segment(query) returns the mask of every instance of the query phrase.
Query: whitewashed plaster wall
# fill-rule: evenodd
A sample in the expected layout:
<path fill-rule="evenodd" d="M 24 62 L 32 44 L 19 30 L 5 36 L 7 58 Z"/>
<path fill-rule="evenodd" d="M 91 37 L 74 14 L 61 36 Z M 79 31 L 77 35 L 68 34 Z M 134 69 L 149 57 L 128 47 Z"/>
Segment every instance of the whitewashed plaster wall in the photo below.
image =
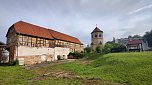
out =
<path fill-rule="evenodd" d="M 67 59 L 67 55 L 68 55 L 70 51 L 69 48 L 56 47 L 54 48 L 38 47 L 32 47 L 24 46 L 20 46 L 16 48 L 16 56 L 27 56 L 42 55 L 53 55 L 53 60 L 57 60 L 57 57 L 58 55 L 63 56 L 64 54 L 65 57 L 63 58 Z"/>

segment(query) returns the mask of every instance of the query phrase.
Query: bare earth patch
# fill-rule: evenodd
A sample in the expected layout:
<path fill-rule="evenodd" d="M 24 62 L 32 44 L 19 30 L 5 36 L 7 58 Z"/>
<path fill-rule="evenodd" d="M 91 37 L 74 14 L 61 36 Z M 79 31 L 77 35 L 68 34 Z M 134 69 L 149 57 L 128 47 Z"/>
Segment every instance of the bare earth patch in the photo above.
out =
<path fill-rule="evenodd" d="M 117 83 L 113 83 L 99 79 L 100 78 L 88 78 L 79 76 L 74 74 L 73 72 L 64 70 L 60 68 L 55 68 L 55 65 L 62 64 L 70 62 L 75 62 L 79 64 L 86 64 L 84 65 L 91 63 L 87 60 L 82 59 L 80 60 L 75 60 L 71 59 L 73 60 L 65 60 L 50 62 L 45 62 L 38 64 L 27 66 L 25 66 L 25 69 L 31 70 L 33 73 L 37 73 L 38 75 L 38 76 L 30 80 L 32 81 L 36 81 L 48 79 L 60 79 L 58 80 L 65 79 L 69 79 L 69 81 L 76 80 L 80 81 L 82 84 L 83 85 L 114 85 L 112 84 L 117 85 L 123 85 L 121 84 Z M 126 84 L 122 84 L 124 85 Z"/>

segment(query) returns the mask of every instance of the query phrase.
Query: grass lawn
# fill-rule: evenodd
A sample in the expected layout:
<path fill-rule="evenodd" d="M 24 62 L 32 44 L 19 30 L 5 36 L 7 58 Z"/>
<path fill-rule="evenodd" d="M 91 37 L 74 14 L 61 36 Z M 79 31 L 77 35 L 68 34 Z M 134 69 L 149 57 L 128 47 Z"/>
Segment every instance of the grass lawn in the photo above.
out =
<path fill-rule="evenodd" d="M 51 62 L 51 63 L 33 67 L 15 66 L 0 66 L 0 85 L 102 85 L 106 84 L 111 85 L 115 84 L 116 85 L 124 84 L 135 85 L 148 85 L 152 84 L 152 52 L 136 52 L 132 53 L 113 53 L 104 55 L 100 54 L 86 54 L 86 59 L 77 60 L 72 62 L 68 62 L 64 61 L 64 63 L 57 63 Z"/>
<path fill-rule="evenodd" d="M 69 78 L 57 77 L 59 76 L 55 74 L 58 73 L 63 72 L 63 70 L 59 68 L 57 68 L 53 65 L 52 67 L 52 64 L 47 64 L 49 65 L 37 67 L 30 69 L 24 69 L 27 67 L 17 66 L 0 66 L 0 85 L 80 85 L 80 80 Z M 69 72 L 67 71 L 61 74 L 67 73 Z M 50 73 L 47 75 L 45 74 Z"/>
<path fill-rule="evenodd" d="M 83 64 L 78 62 L 74 62 L 65 64 L 59 65 L 59 67 L 76 73 L 78 75 L 83 76 L 81 77 L 98 78 L 102 79 L 105 81 L 113 82 L 124 83 L 132 85 L 147 85 L 152 84 L 152 52 L 137 52 L 133 53 L 113 53 L 99 56 L 101 55 L 97 54 L 98 56 L 97 58 L 96 54 L 90 54 L 90 57 L 88 54 L 88 59 L 94 59 L 88 64 Z M 95 56 L 95 58 L 91 58 L 94 56 Z"/>
<path fill-rule="evenodd" d="M 18 85 L 27 83 L 28 81 L 34 77 L 34 73 L 33 75 L 30 71 L 24 69 L 23 67 L 19 66 L 0 66 L 0 85 L 7 85 L 5 84 L 10 85 Z"/>

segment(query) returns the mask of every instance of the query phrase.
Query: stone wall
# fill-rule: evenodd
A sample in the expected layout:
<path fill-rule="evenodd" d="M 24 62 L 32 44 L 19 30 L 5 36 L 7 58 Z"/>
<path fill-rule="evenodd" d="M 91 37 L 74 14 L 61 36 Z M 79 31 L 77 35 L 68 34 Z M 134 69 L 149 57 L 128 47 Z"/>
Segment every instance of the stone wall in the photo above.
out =
<path fill-rule="evenodd" d="M 53 59 L 52 55 L 46 55 L 46 60 L 44 60 L 46 61 L 42 60 L 42 55 L 35 55 L 33 56 L 20 56 L 18 57 L 19 63 L 21 66 L 20 62 L 21 58 L 23 60 L 23 64 L 26 65 L 30 65 L 44 62 L 48 61 L 52 61 L 52 57 Z"/>
<path fill-rule="evenodd" d="M 43 62 L 44 61 L 53 61 L 58 60 L 57 57 L 59 55 L 63 57 L 65 59 L 67 59 L 67 55 L 68 55 L 70 51 L 69 52 L 69 48 L 57 47 L 53 48 L 39 47 L 34 47 L 22 46 L 18 46 L 20 47 L 16 47 L 16 55 L 19 61 L 20 60 L 24 60 L 24 64 L 27 65 L 29 65 Z"/>
<path fill-rule="evenodd" d="M 54 49 L 55 51 L 54 52 L 55 60 L 57 60 L 57 56 L 59 55 L 65 59 L 67 59 L 67 55 L 68 55 L 70 51 L 69 48 L 56 47 Z"/>

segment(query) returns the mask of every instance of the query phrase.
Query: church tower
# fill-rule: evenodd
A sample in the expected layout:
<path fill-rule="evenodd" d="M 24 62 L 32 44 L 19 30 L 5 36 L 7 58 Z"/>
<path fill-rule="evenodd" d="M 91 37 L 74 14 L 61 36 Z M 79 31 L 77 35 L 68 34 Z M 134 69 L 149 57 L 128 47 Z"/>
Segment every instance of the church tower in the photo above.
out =
<path fill-rule="evenodd" d="M 103 45 L 103 31 L 101 31 L 96 25 L 96 27 L 91 33 L 91 46 L 93 49 L 94 51 L 98 45 Z"/>

